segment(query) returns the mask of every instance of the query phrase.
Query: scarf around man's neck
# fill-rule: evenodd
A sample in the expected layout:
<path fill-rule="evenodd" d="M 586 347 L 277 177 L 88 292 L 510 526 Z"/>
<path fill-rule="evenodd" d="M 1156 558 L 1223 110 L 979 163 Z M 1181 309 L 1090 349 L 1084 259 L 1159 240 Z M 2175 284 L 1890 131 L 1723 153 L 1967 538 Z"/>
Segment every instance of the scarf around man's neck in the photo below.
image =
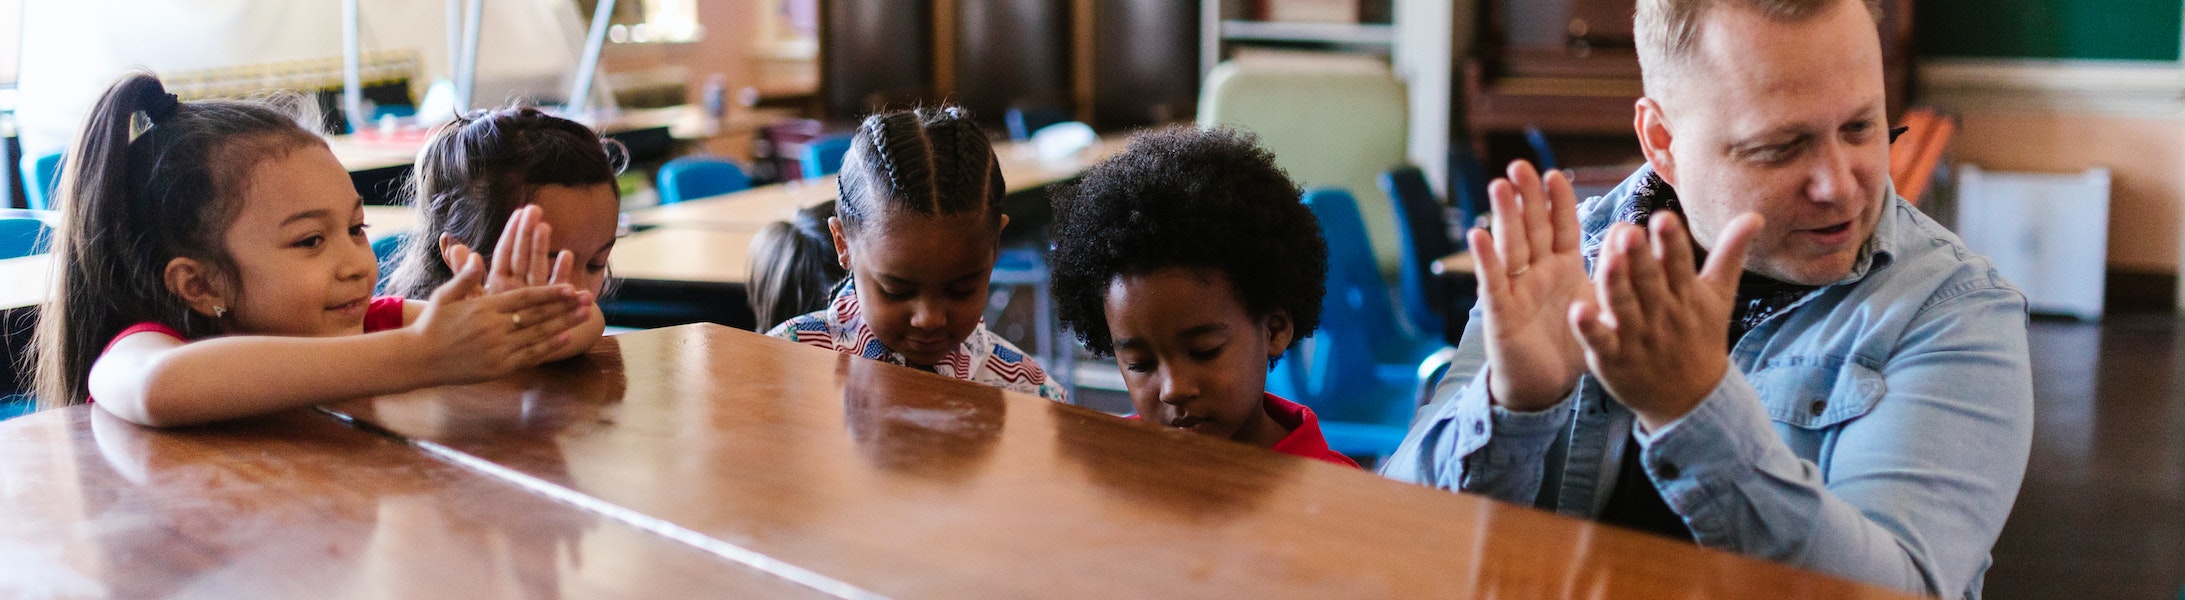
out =
<path fill-rule="evenodd" d="M 1785 282 L 1747 271 L 1740 278 L 1727 343 L 1732 346 L 1746 333 L 1769 318 L 1788 308 L 1817 287 Z M 1684 217 L 1675 189 L 1650 170 L 1631 192 L 1631 201 L 1620 209 L 1616 218 L 1620 221 L 1646 227 L 1651 216 L 1658 211 L 1665 210 Z M 1704 265 L 1706 251 L 1695 244 L 1695 260 Z"/>

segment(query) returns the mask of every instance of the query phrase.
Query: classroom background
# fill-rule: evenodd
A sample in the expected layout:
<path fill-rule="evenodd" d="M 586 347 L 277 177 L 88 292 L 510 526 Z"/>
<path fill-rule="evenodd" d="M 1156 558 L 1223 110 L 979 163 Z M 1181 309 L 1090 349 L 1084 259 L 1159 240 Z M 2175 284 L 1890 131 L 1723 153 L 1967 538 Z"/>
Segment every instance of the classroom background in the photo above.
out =
<path fill-rule="evenodd" d="M 1229 124 L 1252 130 L 1307 187 L 1333 252 L 1328 333 L 1270 376 L 1270 385 L 1306 401 L 1338 389 L 1366 404 L 1337 418 L 1400 433 L 1440 350 L 1458 340 L 1474 289 L 1460 231 L 1483 211 L 1488 178 L 1518 157 L 1573 171 L 1582 194 L 1607 190 L 1641 163 L 1630 119 L 1640 83 L 1625 0 L 219 0 L 0 0 L 0 331 L 8 353 L 0 415 L 27 412 L 20 358 L 47 281 L 39 231 L 53 219 L 53 187 L 84 111 L 107 84 L 132 66 L 152 69 L 184 100 L 292 91 L 314 98 L 331 143 L 369 205 L 377 245 L 392 249 L 407 222 L 400 186 L 427 128 L 456 110 L 528 101 L 574 116 L 623 142 L 633 162 L 622 178 L 623 237 L 614 255 L 615 293 L 602 306 L 616 332 L 704 322 L 749 329 L 747 246 L 759 226 L 830 198 L 850 126 L 875 110 L 955 102 L 969 109 L 997 139 L 1009 185 L 1010 225 L 987 312 L 990 325 L 1048 365 L 1082 406 L 1118 414 L 1130 409 L 1114 364 L 1085 354 L 1054 318 L 1042 257 L 1047 191 L 1120 147 L 1132 130 L 1171 123 Z M 2178 273 L 2185 250 L 2185 4 L 2172 0 L 1884 0 L 1883 38 L 1892 125 L 1910 128 L 1891 148 L 1891 177 L 1898 192 L 1987 254 L 2032 298 L 2037 427 L 2032 464 L 1986 581 L 1989 598 L 2176 597 L 2185 579 L 2185 302 Z"/>

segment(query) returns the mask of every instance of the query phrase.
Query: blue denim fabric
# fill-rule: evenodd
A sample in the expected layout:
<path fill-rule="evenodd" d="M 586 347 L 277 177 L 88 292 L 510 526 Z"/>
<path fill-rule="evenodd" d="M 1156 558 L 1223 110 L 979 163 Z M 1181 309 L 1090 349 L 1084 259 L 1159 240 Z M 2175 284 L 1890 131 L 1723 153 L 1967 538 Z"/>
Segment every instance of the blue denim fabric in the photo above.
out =
<path fill-rule="evenodd" d="M 1588 374 L 1564 402 L 1538 413 L 1517 413 L 1490 405 L 1485 384 L 1485 357 L 1477 308 L 1448 376 L 1381 473 L 1390 478 L 1471 492 L 1587 518 L 1599 516 L 1615 484 L 1623 451 L 1638 451 L 1651 481 L 1701 544 L 1888 587 L 1948 598 L 1977 598 L 1997 539 L 2023 478 L 2030 450 L 2033 416 L 2024 296 L 1950 233 L 1891 192 L 1876 230 L 1847 279 L 1819 288 L 1749 332 L 1731 350 L 1733 368 L 1691 413 L 1657 431 L 1632 436 L 1634 417 Z M 1610 193 L 1579 205 L 1584 245 L 1591 257 L 1635 184 L 1651 172 L 1643 169 Z"/>

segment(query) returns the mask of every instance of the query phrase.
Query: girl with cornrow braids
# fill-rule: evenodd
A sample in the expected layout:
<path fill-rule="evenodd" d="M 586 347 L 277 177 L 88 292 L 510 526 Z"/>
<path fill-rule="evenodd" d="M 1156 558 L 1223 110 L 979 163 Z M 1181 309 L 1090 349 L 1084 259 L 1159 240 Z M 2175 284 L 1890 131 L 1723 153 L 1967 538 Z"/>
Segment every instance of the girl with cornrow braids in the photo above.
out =
<path fill-rule="evenodd" d="M 1000 233 L 1009 220 L 1000 207 L 1005 187 L 997 158 L 985 135 L 961 107 L 938 107 L 874 115 L 861 122 L 840 171 L 837 214 L 827 222 L 840 265 L 849 273 L 827 307 L 774 326 L 769 335 L 1064 402 L 1067 395 L 1032 358 L 984 327 L 982 316 L 990 276 L 999 252 Z"/>

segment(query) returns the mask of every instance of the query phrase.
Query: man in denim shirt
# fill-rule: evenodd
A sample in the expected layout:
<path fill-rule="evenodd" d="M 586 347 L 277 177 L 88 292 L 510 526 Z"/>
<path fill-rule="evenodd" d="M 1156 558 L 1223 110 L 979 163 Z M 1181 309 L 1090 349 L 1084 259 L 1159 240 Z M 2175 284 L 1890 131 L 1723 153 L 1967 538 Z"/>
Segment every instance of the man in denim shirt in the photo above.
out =
<path fill-rule="evenodd" d="M 1701 544 L 1894 588 L 1953 598 L 1975 598 L 2028 461 L 2033 418 L 2023 296 L 1952 235 L 1895 195 L 1889 185 L 1883 77 L 1874 3 L 1857 0 L 1639 0 L 1636 30 L 1647 95 L 1637 102 L 1635 124 L 1648 165 L 1607 195 L 1578 204 L 1561 173 L 1542 177 L 1520 162 L 1490 188 L 1494 229 L 1472 231 L 1482 299 L 1447 378 L 1383 473 L 1393 478 L 1468 491 L 1694 540 Z"/>

